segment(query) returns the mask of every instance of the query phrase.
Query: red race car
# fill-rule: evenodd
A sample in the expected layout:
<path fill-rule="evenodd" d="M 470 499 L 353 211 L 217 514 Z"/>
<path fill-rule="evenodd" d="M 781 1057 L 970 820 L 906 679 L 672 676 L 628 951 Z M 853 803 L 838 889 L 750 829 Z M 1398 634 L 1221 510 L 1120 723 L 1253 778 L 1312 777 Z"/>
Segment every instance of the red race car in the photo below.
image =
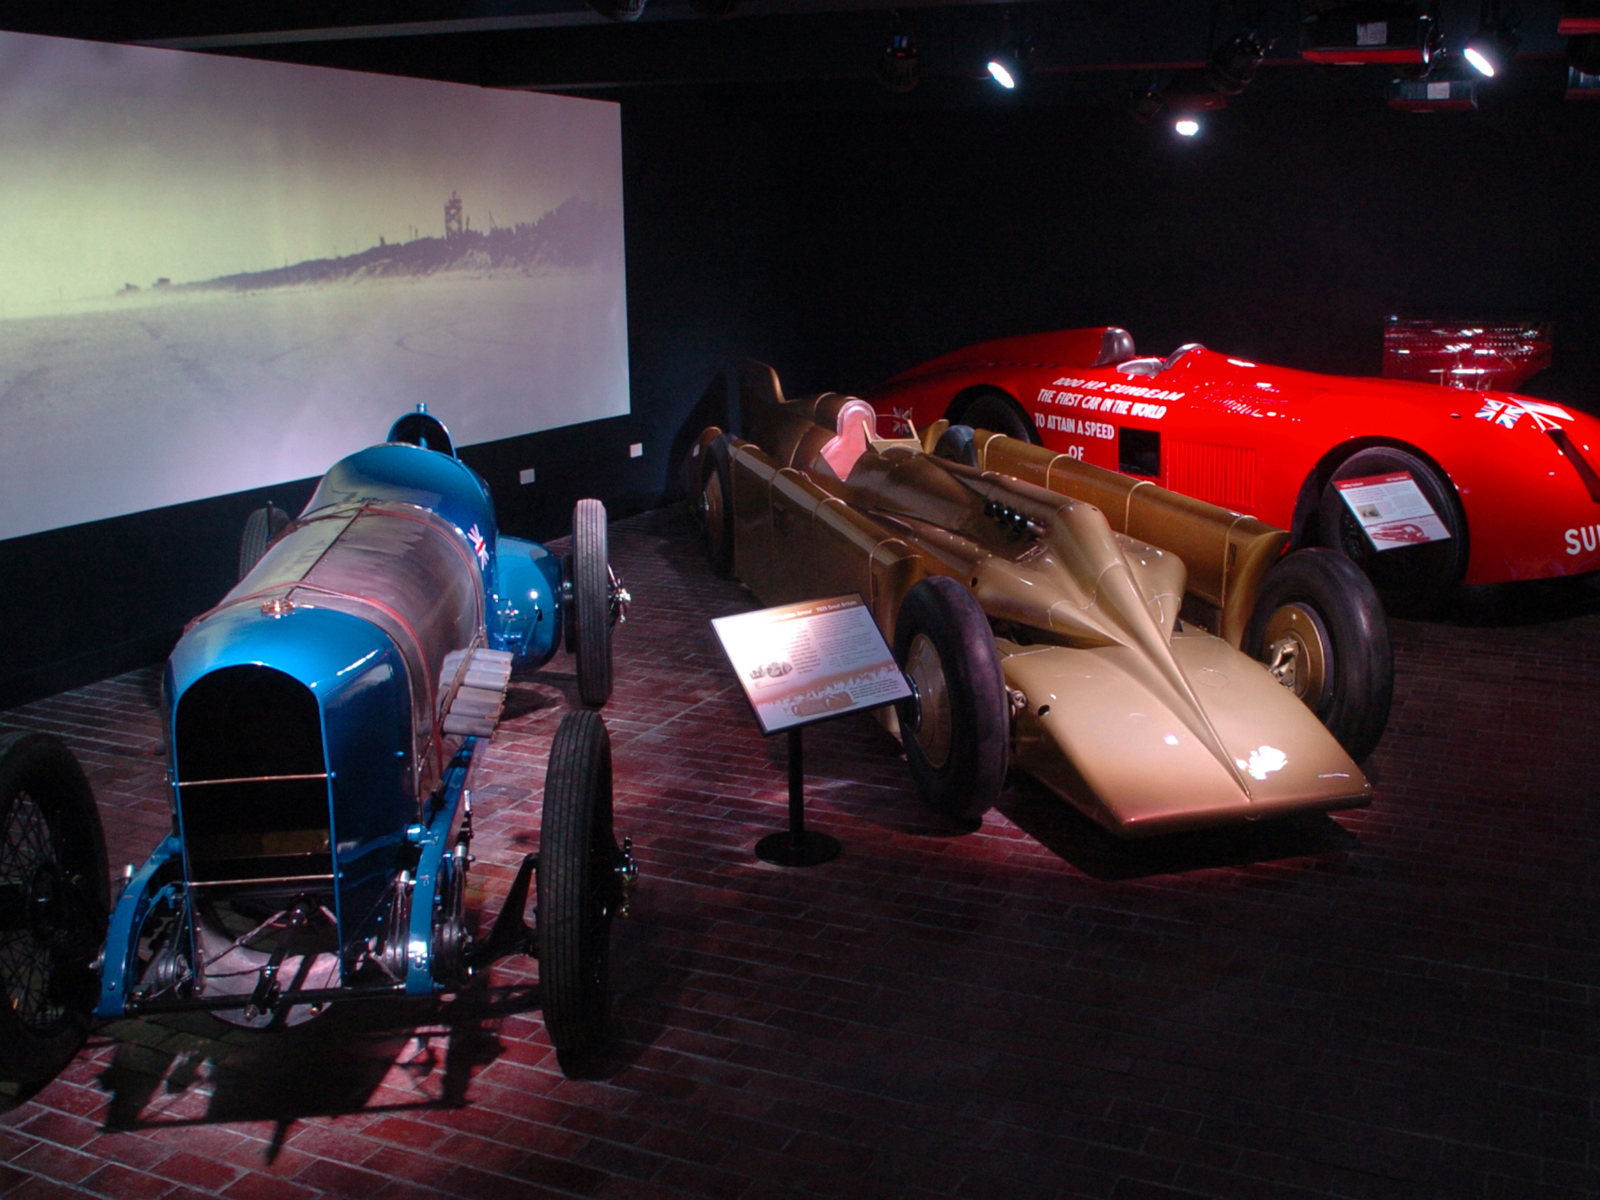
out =
<path fill-rule="evenodd" d="M 1293 544 L 1339 548 L 1367 571 L 1393 612 L 1425 611 L 1457 583 L 1480 584 L 1578 574 L 1600 569 L 1600 420 L 1564 407 L 1506 392 L 1476 392 L 1430 384 L 1325 375 L 1249 362 L 1190 343 L 1163 358 L 1137 356 L 1131 336 L 1119 327 L 1098 327 L 1007 338 L 967 347 L 905 372 L 865 396 L 883 416 L 921 427 L 939 419 L 1001 432 L 1287 527 Z"/>

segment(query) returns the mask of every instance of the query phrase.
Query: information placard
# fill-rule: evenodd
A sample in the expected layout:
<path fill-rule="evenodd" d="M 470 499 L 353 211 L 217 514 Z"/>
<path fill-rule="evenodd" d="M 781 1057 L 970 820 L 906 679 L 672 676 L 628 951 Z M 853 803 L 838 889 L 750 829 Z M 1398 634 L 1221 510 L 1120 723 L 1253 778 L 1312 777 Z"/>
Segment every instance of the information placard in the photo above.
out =
<path fill-rule="evenodd" d="M 808 601 L 712 620 L 713 628 L 763 731 L 770 734 L 852 712 L 879 707 L 910 696 L 910 689 L 864 600 L 857 594 Z"/>
<path fill-rule="evenodd" d="M 1334 481 L 1340 494 L 1378 551 L 1448 539 L 1451 535 L 1409 473 L 1403 472 Z"/>

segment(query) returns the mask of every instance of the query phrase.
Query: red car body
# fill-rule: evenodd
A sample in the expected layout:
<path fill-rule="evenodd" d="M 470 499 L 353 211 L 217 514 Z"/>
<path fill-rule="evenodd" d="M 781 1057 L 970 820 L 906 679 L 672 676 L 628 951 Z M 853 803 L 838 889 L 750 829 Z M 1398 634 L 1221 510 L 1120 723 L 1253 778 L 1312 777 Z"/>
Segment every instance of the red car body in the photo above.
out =
<path fill-rule="evenodd" d="M 1095 465 L 1153 479 L 1165 487 L 1290 528 L 1294 545 L 1318 542 L 1315 514 L 1327 482 L 1350 455 L 1371 446 L 1398 447 L 1434 467 L 1458 500 L 1469 548 L 1463 582 L 1480 584 L 1578 574 L 1600 569 L 1600 421 L 1584 413 L 1507 392 L 1477 392 L 1421 383 L 1334 376 L 1254 363 L 1195 345 L 1162 359 L 1136 357 L 1125 330 L 1101 327 L 1007 338 L 971 346 L 909 370 L 865 395 L 883 417 L 923 427 L 943 417 L 960 424 L 981 397 L 990 396 L 984 415 L 1011 404 L 1036 442 Z"/>

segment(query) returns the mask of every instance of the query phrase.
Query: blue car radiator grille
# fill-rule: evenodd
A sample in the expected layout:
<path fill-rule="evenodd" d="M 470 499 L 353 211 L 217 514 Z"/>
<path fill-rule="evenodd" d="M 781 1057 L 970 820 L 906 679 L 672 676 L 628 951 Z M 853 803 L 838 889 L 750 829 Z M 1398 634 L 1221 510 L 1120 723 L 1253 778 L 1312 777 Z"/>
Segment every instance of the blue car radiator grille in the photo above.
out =
<path fill-rule="evenodd" d="M 200 678 L 183 694 L 175 713 L 174 738 L 178 802 L 190 880 L 195 883 L 328 877 L 333 869 L 328 783 L 318 705 L 310 690 L 288 675 L 266 666 L 228 666 Z"/>

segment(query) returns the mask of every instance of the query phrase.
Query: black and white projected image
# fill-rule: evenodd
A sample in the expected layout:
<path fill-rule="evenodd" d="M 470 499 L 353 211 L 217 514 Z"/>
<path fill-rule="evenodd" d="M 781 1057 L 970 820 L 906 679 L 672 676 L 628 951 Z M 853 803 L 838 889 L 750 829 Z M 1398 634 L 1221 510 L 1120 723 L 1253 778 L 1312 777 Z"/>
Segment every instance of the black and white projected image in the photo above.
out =
<path fill-rule="evenodd" d="M 316 475 L 336 458 L 379 440 L 394 419 L 423 401 L 465 445 L 627 413 L 628 389 L 619 116 L 615 104 L 168 51 L 0 33 L 0 539 Z"/>

